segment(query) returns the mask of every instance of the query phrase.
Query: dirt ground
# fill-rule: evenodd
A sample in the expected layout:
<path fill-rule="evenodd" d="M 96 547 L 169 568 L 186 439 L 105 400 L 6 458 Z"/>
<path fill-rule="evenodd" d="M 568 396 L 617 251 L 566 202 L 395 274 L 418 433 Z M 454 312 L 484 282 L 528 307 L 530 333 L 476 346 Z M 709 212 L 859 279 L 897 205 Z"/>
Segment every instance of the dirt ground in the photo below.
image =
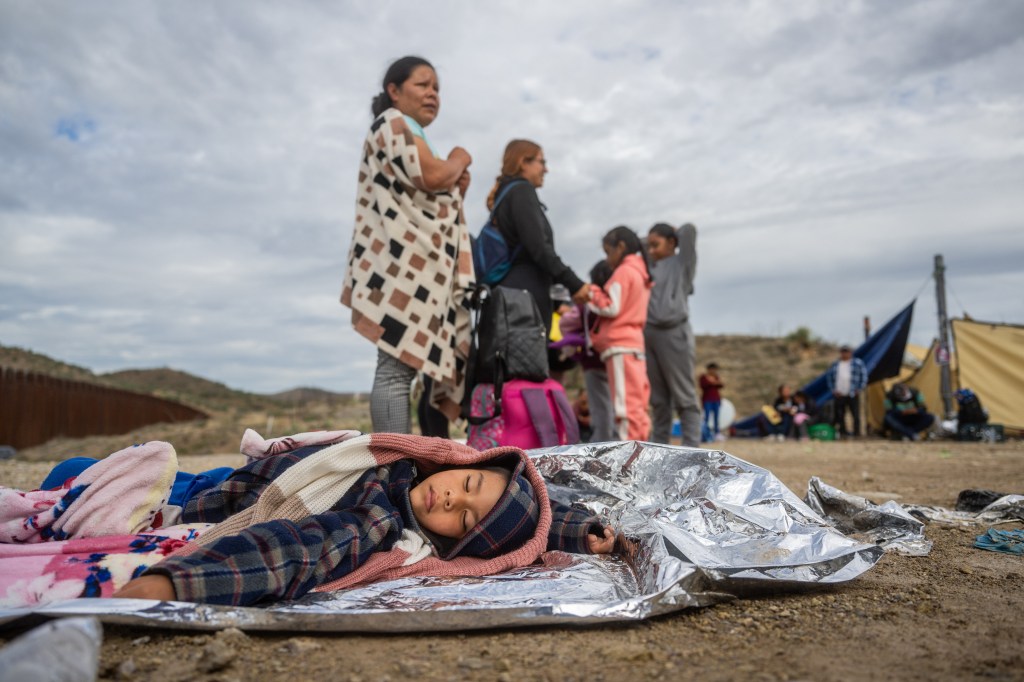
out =
<path fill-rule="evenodd" d="M 857 581 L 813 592 L 744 600 L 676 614 L 636 624 L 572 629 L 548 628 L 392 636 L 247 634 L 235 630 L 202 634 L 133 627 L 105 626 L 101 665 L 101 680 L 299 680 L 327 678 L 341 682 L 372 682 L 398 680 L 632 680 L 664 678 L 690 680 L 836 680 L 859 679 L 936 680 L 1024 680 L 1024 558 L 972 548 L 973 539 L 987 527 L 959 528 L 930 524 L 925 532 L 935 545 L 927 558 L 889 554 Z M 970 487 L 1024 493 L 1024 444 L 900 443 L 867 440 L 837 443 L 733 441 L 722 444 L 723 450 L 769 469 L 802 498 L 811 476 L 879 503 L 888 500 L 953 507 L 959 491 Z M 48 471 L 50 463 L 0 462 L 0 485 L 31 487 Z M 196 471 L 214 466 L 239 464 L 240 456 L 182 457 L 181 468 Z M 1005 529 L 1022 528 L 1018 523 L 998 526 Z"/>

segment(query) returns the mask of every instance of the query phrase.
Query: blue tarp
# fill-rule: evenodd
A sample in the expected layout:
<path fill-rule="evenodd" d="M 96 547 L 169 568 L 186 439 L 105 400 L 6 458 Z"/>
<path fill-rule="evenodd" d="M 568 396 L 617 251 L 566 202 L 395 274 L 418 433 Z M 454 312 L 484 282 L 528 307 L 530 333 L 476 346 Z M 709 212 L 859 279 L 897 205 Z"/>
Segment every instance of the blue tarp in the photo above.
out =
<path fill-rule="evenodd" d="M 897 375 L 901 368 L 910 329 L 915 299 L 858 347 L 854 351 L 854 356 L 861 359 L 867 367 L 870 383 Z M 819 407 L 830 401 L 833 397 L 827 385 L 827 370 L 801 388 Z M 760 415 L 756 414 L 734 424 L 735 436 L 758 435 L 756 418 Z"/>

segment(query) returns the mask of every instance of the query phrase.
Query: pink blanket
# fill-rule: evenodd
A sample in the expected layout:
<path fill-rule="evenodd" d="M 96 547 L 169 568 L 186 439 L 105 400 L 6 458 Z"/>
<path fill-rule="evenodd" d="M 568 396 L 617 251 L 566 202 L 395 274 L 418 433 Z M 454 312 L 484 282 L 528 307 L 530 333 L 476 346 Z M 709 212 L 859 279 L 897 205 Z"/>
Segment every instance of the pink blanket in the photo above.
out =
<path fill-rule="evenodd" d="M 162 525 L 161 509 L 167 502 L 177 471 L 176 453 L 169 443 L 155 441 L 126 448 L 111 455 L 91 466 L 60 489 L 24 491 L 0 487 L 0 543 L 35 543 L 47 541 L 113 535 L 137 534 Z"/>

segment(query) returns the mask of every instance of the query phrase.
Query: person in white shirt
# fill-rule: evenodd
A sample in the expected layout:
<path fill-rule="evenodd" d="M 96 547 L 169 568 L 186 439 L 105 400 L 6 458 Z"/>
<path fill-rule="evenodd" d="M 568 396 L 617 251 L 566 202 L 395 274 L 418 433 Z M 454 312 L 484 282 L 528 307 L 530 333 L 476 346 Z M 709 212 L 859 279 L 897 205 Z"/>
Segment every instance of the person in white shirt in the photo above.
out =
<path fill-rule="evenodd" d="M 855 357 L 852 348 L 844 344 L 840 349 L 840 359 L 832 364 L 826 375 L 828 387 L 834 399 L 833 421 L 837 436 L 849 437 L 852 433 L 846 429 L 845 413 L 849 411 L 852 415 L 853 426 L 852 435 L 858 438 L 861 434 L 859 395 L 867 387 L 868 373 L 865 363 L 859 358 Z"/>

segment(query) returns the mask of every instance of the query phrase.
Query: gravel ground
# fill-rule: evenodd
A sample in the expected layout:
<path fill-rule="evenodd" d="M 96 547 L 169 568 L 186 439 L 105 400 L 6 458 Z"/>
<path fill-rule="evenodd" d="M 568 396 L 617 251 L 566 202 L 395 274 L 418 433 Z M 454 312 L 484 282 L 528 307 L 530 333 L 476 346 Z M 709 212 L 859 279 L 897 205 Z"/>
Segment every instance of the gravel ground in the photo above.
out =
<path fill-rule="evenodd" d="M 545 628 L 458 634 L 289 636 L 228 630 L 212 635 L 106 625 L 101 664 L 101 680 L 301 680 L 327 677 L 342 682 L 374 682 L 388 680 L 621 680 L 625 679 L 786 680 L 898 679 L 903 680 L 1024 680 L 1024 558 L 974 549 L 973 540 L 985 527 L 956 528 L 930 524 L 926 530 L 935 547 L 928 557 L 887 556 L 857 581 L 817 591 L 744 600 L 676 614 L 636 624 L 575 629 Z M 993 445 L 944 442 L 900 443 L 869 440 L 851 443 L 772 443 L 733 440 L 722 449 L 769 469 L 801 497 L 812 474 L 845 491 L 862 494 L 879 503 L 888 500 L 953 507 L 958 491 L 969 487 L 1024 493 L 1024 442 Z M 35 486 L 53 463 L 0 462 L 0 484 L 22 488 Z M 238 455 L 181 458 L 181 468 L 194 471 L 241 463 Z M 999 526 L 1006 529 L 1021 528 L 1019 523 Z"/>

